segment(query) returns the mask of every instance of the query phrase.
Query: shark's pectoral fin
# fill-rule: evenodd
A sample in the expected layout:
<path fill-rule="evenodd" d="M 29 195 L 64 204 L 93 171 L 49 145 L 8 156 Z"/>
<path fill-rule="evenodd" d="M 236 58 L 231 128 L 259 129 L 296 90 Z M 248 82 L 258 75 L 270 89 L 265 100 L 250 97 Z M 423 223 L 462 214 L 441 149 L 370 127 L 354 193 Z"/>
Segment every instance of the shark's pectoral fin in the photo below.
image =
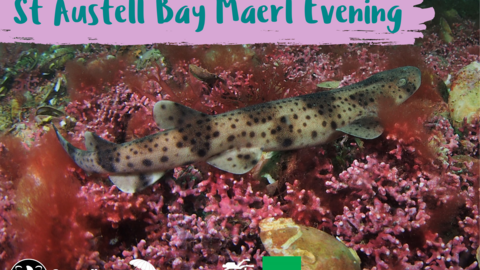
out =
<path fill-rule="evenodd" d="M 257 164 L 260 159 L 263 151 L 259 148 L 242 148 L 240 149 L 235 149 L 229 150 L 223 153 L 208 160 L 207 163 L 215 167 L 228 172 L 236 174 L 241 174 L 245 173 L 249 171 Z"/>
<path fill-rule="evenodd" d="M 102 150 L 106 148 L 114 147 L 116 144 L 106 140 L 91 132 L 85 132 L 85 146 L 88 152 L 89 151 L 97 151 Z"/>
<path fill-rule="evenodd" d="M 337 129 L 337 130 L 345 133 L 350 135 L 365 139 L 374 139 L 378 137 L 383 133 L 384 129 L 380 123 L 377 118 L 371 117 L 365 117 L 356 120 L 348 125 Z"/>
<path fill-rule="evenodd" d="M 160 179 L 164 174 L 164 172 L 153 172 L 151 173 L 130 174 L 112 175 L 109 176 L 110 180 L 122 191 L 128 193 L 133 193 L 141 190 L 151 185 Z"/>
<path fill-rule="evenodd" d="M 180 128 L 190 123 L 195 123 L 198 121 L 202 121 L 202 118 L 208 117 L 208 115 L 185 106 L 171 101 L 163 100 L 156 103 L 154 107 L 153 113 L 156 124 L 162 129 L 167 129 Z"/>

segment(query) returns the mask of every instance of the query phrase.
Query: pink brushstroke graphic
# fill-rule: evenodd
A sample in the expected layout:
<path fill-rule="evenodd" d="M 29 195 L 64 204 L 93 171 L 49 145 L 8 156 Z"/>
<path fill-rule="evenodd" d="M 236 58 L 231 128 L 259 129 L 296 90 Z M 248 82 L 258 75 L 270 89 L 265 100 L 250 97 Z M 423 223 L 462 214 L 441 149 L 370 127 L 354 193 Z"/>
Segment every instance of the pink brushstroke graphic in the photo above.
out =
<path fill-rule="evenodd" d="M 25 42 L 59 44 L 71 44 L 94 43 L 124 45 L 134 45 L 152 43 L 197 44 L 240 44 L 263 43 L 300 44 L 335 44 L 358 43 L 395 44 L 413 44 L 415 38 L 424 37 L 420 31 L 425 29 L 424 22 L 434 18 L 434 8 L 424 9 L 413 7 L 420 4 L 421 0 L 390 1 L 378 0 L 355 1 L 351 0 L 327 1 L 313 0 L 287 0 L 283 1 L 267 0 L 228 0 L 206 1 L 180 0 L 118 0 L 114 1 L 88 0 L 83 1 L 61 0 L 54 1 L 28 0 L 18 0 L 0 2 L 0 42 Z M 361 21 L 358 13 L 350 16 L 350 6 L 355 10 L 361 10 L 362 16 Z M 375 8 L 384 10 L 384 15 L 373 16 Z M 159 11 L 163 11 L 165 22 L 159 24 Z M 168 9 L 172 9 L 172 19 L 166 22 Z M 220 9 L 223 13 L 223 23 L 219 23 Z M 68 15 L 68 23 L 64 15 L 60 15 L 62 10 Z M 78 15 L 85 11 L 85 21 Z M 234 21 L 234 13 L 238 15 L 238 20 Z M 238 12 L 233 12 L 235 4 Z M 189 23 L 185 23 L 188 14 Z M 372 16 L 377 18 L 376 23 Z"/>

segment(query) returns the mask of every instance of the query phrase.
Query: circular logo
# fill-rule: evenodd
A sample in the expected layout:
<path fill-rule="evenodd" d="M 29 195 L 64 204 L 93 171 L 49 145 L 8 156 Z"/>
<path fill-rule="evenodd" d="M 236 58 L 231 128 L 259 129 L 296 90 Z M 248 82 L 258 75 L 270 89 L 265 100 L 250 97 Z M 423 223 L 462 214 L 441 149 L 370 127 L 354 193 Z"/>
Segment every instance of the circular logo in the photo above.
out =
<path fill-rule="evenodd" d="M 15 264 L 11 269 L 14 270 L 46 270 L 45 266 L 43 264 L 36 260 L 32 259 L 23 259 Z"/>

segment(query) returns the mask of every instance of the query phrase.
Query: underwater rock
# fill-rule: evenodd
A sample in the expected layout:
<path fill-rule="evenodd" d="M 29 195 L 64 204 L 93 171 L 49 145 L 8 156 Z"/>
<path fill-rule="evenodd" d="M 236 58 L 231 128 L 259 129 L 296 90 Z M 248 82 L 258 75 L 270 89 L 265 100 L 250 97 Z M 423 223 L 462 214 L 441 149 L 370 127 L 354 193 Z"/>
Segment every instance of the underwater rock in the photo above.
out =
<path fill-rule="evenodd" d="M 198 79 L 205 82 L 210 85 L 213 85 L 217 80 L 221 80 L 216 74 L 212 73 L 205 69 L 195 65 L 191 64 L 190 63 L 189 68 L 190 73 Z"/>
<path fill-rule="evenodd" d="M 42 106 L 38 107 L 35 113 L 36 116 L 41 115 L 52 116 L 59 117 L 64 115 L 65 113 L 62 111 L 54 107 L 50 106 Z"/>
<path fill-rule="evenodd" d="M 449 107 L 450 115 L 453 121 L 453 125 L 458 128 L 463 124 L 464 118 L 467 118 L 467 123 L 472 123 L 473 120 L 480 118 L 480 62 L 475 61 L 462 69 L 458 72 L 454 81 L 453 80 L 448 103 Z"/>
<path fill-rule="evenodd" d="M 281 218 L 276 220 L 273 218 L 267 218 L 258 223 L 261 230 L 260 237 L 266 249 L 271 256 L 302 256 L 302 270 L 339 269 L 360 269 L 360 260 L 355 251 L 347 247 L 340 241 L 331 235 L 312 227 L 308 227 L 295 224 L 291 218 Z"/>
<path fill-rule="evenodd" d="M 40 71 L 44 75 L 49 75 L 54 74 L 57 69 L 63 69 L 66 63 L 67 62 L 75 57 L 75 50 L 71 47 L 59 47 L 55 45 L 50 48 L 49 52 L 44 53 L 39 61 L 38 66 L 39 64 Z"/>
<path fill-rule="evenodd" d="M 452 31 L 447 21 L 442 17 L 441 19 L 440 17 L 440 28 L 441 28 L 440 32 L 440 36 L 444 42 L 449 43 L 453 42 Z"/>
<path fill-rule="evenodd" d="M 324 82 L 317 84 L 317 87 L 329 89 L 333 89 L 338 88 L 341 82 L 342 81 L 327 81 L 325 82 Z"/>
<path fill-rule="evenodd" d="M 164 59 L 164 57 L 159 50 L 155 49 L 146 50 L 144 47 L 139 49 L 141 53 L 138 57 L 139 58 L 135 61 L 136 67 L 139 70 L 154 66 L 154 62 L 158 64 L 163 65 Z"/>
<path fill-rule="evenodd" d="M 38 107 L 35 113 L 35 120 L 38 125 L 44 125 L 49 123 L 55 118 L 59 118 L 64 116 L 65 114 L 64 112 L 54 107 L 50 106 L 42 106 Z"/>
<path fill-rule="evenodd" d="M 462 21 L 462 19 L 461 17 L 455 9 L 449 9 L 451 10 L 444 11 L 443 14 L 443 18 L 449 22 L 450 23 L 458 23 Z"/>

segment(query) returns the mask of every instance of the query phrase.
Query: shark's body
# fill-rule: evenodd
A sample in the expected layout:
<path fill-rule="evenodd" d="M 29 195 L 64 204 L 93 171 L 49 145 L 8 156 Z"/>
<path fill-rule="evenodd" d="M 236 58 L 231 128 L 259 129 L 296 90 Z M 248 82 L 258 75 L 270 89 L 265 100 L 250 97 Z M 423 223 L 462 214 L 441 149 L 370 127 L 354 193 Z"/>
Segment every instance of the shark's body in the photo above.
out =
<path fill-rule="evenodd" d="M 392 98 L 396 104 L 400 104 L 413 94 L 419 87 L 421 82 L 421 73 L 416 67 L 403 67 L 376 74 L 364 81 L 338 89 L 259 104 L 217 115 L 208 115 L 170 101 L 159 101 L 154 108 L 154 116 L 157 123 L 164 131 L 136 140 L 120 144 L 111 143 L 90 132 L 85 133 L 86 151 L 76 148 L 69 143 L 57 132 L 58 137 L 64 148 L 78 165 L 87 172 L 109 173 L 112 181 L 124 192 L 135 192 L 157 181 L 165 171 L 175 167 L 202 161 L 206 161 L 217 168 L 236 174 L 246 173 L 256 165 L 264 151 L 290 150 L 327 143 L 344 133 L 366 139 L 372 139 L 381 135 L 383 128 L 378 121 L 378 100 L 382 98 Z"/>

